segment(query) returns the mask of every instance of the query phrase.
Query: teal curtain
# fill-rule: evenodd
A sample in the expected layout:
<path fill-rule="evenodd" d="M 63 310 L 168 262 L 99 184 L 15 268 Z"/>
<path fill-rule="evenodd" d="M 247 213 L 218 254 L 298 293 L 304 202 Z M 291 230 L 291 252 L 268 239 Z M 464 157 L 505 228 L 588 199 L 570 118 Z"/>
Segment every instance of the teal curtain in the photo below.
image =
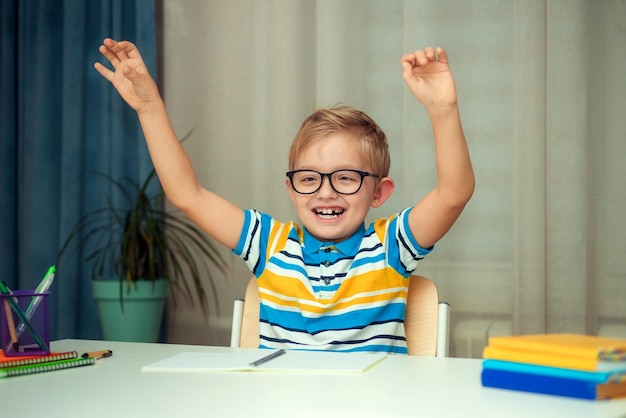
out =
<path fill-rule="evenodd" d="M 107 199 L 122 202 L 119 193 L 93 173 L 98 172 L 115 177 L 144 178 L 152 168 L 135 114 L 119 97 L 115 91 L 93 68 L 93 63 L 101 58 L 97 48 L 105 37 L 130 40 L 139 46 L 149 69 L 156 78 L 157 49 L 156 26 L 156 0 L 5 0 L 0 6 L 0 276 L 12 289 L 30 289 L 36 287 L 49 266 L 54 263 L 61 245 L 75 223 L 87 212 L 105 206 Z M 81 262 L 84 249 L 78 248 L 58 272 L 50 295 L 51 338 L 85 338 L 96 339 L 101 337 L 97 314 L 91 294 L 90 269 Z"/>

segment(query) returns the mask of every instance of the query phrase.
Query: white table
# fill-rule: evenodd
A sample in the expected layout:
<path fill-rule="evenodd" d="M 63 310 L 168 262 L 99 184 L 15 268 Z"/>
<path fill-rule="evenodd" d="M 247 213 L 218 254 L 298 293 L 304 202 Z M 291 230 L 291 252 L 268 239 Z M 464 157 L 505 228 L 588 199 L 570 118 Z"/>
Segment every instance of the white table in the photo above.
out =
<path fill-rule="evenodd" d="M 139 370 L 142 366 L 184 351 L 227 351 L 236 349 L 224 347 L 130 343 L 80 340 L 64 340 L 51 343 L 54 351 L 76 350 L 80 352 L 113 349 L 113 357 L 99 360 L 92 366 L 4 379 L 0 380 L 0 416 L 5 417 L 172 417 L 181 418 L 204 417 L 252 417 L 329 418 L 432 417 L 572 417 L 626 417 L 626 400 L 588 401 L 485 388 L 480 385 L 481 361 L 476 359 L 430 358 L 391 356 L 364 374 L 313 375 L 235 372 L 214 373 L 146 373 Z"/>

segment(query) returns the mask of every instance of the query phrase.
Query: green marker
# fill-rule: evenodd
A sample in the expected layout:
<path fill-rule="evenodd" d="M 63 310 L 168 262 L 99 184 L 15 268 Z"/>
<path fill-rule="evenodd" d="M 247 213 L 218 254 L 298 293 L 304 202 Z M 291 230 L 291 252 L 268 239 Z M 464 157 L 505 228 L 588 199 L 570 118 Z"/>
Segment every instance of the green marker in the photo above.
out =
<path fill-rule="evenodd" d="M 39 294 L 44 293 L 48 291 L 54 279 L 55 275 L 56 267 L 53 265 L 48 268 L 46 273 L 40 283 L 36 288 L 34 293 Z M 39 295 L 39 297 L 36 296 L 31 299 L 31 301 L 24 312 L 28 320 L 30 320 L 41 301 L 43 297 Z M 16 329 L 17 336 L 20 337 L 24 330 L 25 325 L 22 321 Z"/>

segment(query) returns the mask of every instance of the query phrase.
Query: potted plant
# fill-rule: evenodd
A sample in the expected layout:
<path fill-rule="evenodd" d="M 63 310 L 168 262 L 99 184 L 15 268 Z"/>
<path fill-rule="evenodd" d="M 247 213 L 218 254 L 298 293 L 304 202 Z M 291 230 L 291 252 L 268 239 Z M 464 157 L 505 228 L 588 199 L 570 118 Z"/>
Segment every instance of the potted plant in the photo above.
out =
<path fill-rule="evenodd" d="M 157 341 L 163 317 L 165 296 L 170 294 L 176 307 L 176 294 L 182 295 L 192 305 L 199 304 L 205 314 L 208 303 L 203 278 L 207 279 L 217 304 L 216 288 L 209 266 L 215 266 L 223 272 L 225 263 L 208 236 L 180 212 L 166 210 L 164 206 L 164 194 L 161 188 L 155 195 L 150 195 L 149 186 L 156 177 L 154 168 L 143 181 L 134 181 L 128 178 L 116 179 L 105 174 L 97 174 L 120 190 L 129 205 L 120 209 L 109 200 L 106 206 L 86 214 L 73 228 L 66 239 L 57 258 L 57 266 L 61 265 L 62 258 L 73 245 L 80 245 L 87 253 L 82 259 L 90 265 L 94 295 L 97 299 L 104 339 L 110 340 L 152 342 Z M 139 306 L 132 304 L 135 298 L 139 298 Z M 117 280 L 108 280 L 112 274 Z"/>

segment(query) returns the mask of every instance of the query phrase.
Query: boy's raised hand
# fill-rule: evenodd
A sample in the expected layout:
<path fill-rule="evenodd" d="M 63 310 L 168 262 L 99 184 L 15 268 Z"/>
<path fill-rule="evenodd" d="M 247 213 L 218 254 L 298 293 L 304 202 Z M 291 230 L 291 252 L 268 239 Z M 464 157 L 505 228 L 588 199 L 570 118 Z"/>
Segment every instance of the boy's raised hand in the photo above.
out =
<path fill-rule="evenodd" d="M 127 41 L 116 41 L 107 37 L 103 42 L 99 49 L 100 53 L 110 62 L 114 69 L 112 70 L 97 62 L 94 64 L 94 68 L 115 87 L 124 100 L 137 112 L 141 112 L 153 100 L 159 97 L 158 88 L 150 75 L 138 50 L 135 45 Z"/>
<path fill-rule="evenodd" d="M 412 53 L 405 54 L 401 60 L 403 78 L 409 88 L 418 100 L 428 109 L 433 109 L 438 107 L 455 105 L 457 100 L 456 91 L 453 78 L 448 63 L 448 57 L 446 51 L 439 47 L 435 49 L 431 47 L 428 47 L 423 50 L 417 50 Z"/>

